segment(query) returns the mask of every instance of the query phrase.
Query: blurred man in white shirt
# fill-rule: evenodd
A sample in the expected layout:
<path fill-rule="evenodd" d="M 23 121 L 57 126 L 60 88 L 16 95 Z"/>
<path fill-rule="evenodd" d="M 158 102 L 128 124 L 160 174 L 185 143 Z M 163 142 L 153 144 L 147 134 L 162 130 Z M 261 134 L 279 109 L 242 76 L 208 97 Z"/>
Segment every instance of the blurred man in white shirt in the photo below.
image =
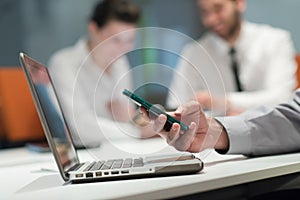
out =
<path fill-rule="evenodd" d="M 246 0 L 197 0 L 203 24 L 208 30 L 198 41 L 188 45 L 184 50 L 176 72 L 171 85 L 167 103 L 169 108 L 173 108 L 191 99 L 197 100 L 205 109 L 212 110 L 220 110 L 219 114 L 233 115 L 238 114 L 246 110 L 263 104 L 273 106 L 281 102 L 285 102 L 290 99 L 292 93 L 296 85 L 295 70 L 296 72 L 295 53 L 290 34 L 286 31 L 266 25 L 250 23 L 243 19 L 243 13 L 246 7 Z M 237 75 L 235 79 L 232 67 L 234 57 L 237 64 Z M 238 90 L 236 78 L 238 80 L 242 90 Z M 230 52 L 235 55 L 232 59 Z"/>
<path fill-rule="evenodd" d="M 139 8 L 134 4 L 127 0 L 103 0 L 97 4 L 90 18 L 88 25 L 88 37 L 80 39 L 75 46 L 63 49 L 54 54 L 50 60 L 49 65 L 50 72 L 68 122 L 72 131 L 75 142 L 78 146 L 99 144 L 105 138 L 115 137 L 119 134 L 131 134 L 138 137 L 148 133 L 146 129 L 139 129 L 128 123 L 135 114 L 134 108 L 128 104 L 127 98 L 122 95 L 123 88 L 132 89 L 132 82 L 129 63 L 125 55 L 129 51 L 133 48 L 135 37 L 137 24 L 140 14 Z"/>

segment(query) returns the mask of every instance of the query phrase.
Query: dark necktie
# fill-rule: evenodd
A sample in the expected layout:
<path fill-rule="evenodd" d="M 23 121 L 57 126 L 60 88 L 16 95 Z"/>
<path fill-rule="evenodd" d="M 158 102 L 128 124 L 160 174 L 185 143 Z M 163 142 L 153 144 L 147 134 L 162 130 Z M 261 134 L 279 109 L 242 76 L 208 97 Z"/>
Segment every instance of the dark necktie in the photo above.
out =
<path fill-rule="evenodd" d="M 232 68 L 233 73 L 236 84 L 236 88 L 239 92 L 243 91 L 239 77 L 239 71 L 238 71 L 239 69 L 238 64 L 236 58 L 236 50 L 233 48 L 231 48 L 229 53 L 231 58 L 231 62 Z"/>

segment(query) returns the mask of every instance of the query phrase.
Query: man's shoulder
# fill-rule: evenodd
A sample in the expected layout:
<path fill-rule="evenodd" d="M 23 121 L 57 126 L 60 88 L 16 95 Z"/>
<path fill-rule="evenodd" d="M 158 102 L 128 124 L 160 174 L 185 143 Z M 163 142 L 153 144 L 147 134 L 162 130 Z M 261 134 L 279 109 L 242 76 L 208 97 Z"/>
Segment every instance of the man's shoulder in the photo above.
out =
<path fill-rule="evenodd" d="M 49 60 L 49 68 L 53 64 L 63 63 L 74 62 L 79 59 L 80 59 L 85 56 L 85 52 L 82 47 L 84 45 L 79 43 L 83 43 L 83 41 L 79 41 L 76 45 L 67 47 L 59 50 L 54 53 Z"/>
<path fill-rule="evenodd" d="M 193 40 L 190 41 L 186 44 L 184 49 L 189 51 L 194 51 L 200 48 L 202 48 L 212 41 L 211 38 L 211 34 L 207 33 L 204 33 L 200 38 Z"/>
<path fill-rule="evenodd" d="M 248 22 L 244 22 L 245 28 L 248 31 L 253 33 L 254 34 L 268 36 L 268 37 L 273 36 L 277 37 L 288 36 L 290 35 L 289 31 L 286 30 L 278 27 L 273 26 L 269 24 L 258 23 Z"/>
<path fill-rule="evenodd" d="M 67 48 L 60 49 L 55 52 L 54 53 L 51 57 L 51 59 L 61 59 L 66 58 L 72 56 L 75 52 L 73 47 L 65 47 Z"/>

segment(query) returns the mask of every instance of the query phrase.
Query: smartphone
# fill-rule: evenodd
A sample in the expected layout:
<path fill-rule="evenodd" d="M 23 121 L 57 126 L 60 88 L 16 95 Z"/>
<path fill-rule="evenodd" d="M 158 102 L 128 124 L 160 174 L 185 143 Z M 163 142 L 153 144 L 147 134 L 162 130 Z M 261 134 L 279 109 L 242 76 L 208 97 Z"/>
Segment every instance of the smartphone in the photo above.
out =
<path fill-rule="evenodd" d="M 165 123 L 164 128 L 166 131 L 170 131 L 171 127 L 172 127 L 173 123 L 177 123 L 180 125 L 180 129 L 183 131 L 187 131 L 189 128 L 187 125 L 180 121 L 174 118 L 166 113 L 158 107 L 154 105 L 153 105 L 144 99 L 126 89 L 124 89 L 123 94 L 130 98 L 131 100 L 139 106 L 145 108 L 149 114 L 150 115 L 155 117 L 155 118 L 159 116 L 161 114 L 163 114 L 168 117 L 167 118 L 166 125 Z"/>

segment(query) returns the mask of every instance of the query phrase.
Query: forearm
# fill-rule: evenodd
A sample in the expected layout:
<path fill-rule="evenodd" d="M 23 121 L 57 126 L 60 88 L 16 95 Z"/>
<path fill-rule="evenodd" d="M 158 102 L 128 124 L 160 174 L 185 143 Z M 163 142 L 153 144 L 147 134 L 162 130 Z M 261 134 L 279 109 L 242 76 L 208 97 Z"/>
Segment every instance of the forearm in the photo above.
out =
<path fill-rule="evenodd" d="M 251 138 L 249 132 L 249 128 L 241 116 L 233 116 L 231 117 L 217 117 L 216 120 L 221 124 L 222 124 L 224 131 L 227 135 L 228 139 L 228 145 L 227 152 L 225 153 L 232 154 L 243 154 L 248 155 L 251 150 L 251 142 L 252 144 Z"/>
<path fill-rule="evenodd" d="M 249 111 L 240 116 L 217 118 L 217 119 L 224 127 L 228 135 L 229 143 L 229 148 L 227 153 L 235 153 L 253 156 L 267 155 L 274 154 L 291 152 L 300 150 L 300 132 L 299 134 L 300 126 L 300 90 L 292 102 L 288 104 L 279 105 L 274 109 L 267 107 L 261 107 L 258 109 Z"/>
<path fill-rule="evenodd" d="M 287 83 L 283 86 L 284 85 L 278 86 L 278 87 L 274 85 L 274 88 L 267 89 L 256 91 L 255 91 L 233 92 L 228 94 L 227 98 L 228 102 L 228 108 L 226 109 L 234 109 L 239 108 L 246 109 L 253 108 L 257 107 L 261 105 L 275 106 L 279 104 L 280 103 L 286 102 L 291 98 L 295 84 L 294 80 L 292 79 Z"/>

